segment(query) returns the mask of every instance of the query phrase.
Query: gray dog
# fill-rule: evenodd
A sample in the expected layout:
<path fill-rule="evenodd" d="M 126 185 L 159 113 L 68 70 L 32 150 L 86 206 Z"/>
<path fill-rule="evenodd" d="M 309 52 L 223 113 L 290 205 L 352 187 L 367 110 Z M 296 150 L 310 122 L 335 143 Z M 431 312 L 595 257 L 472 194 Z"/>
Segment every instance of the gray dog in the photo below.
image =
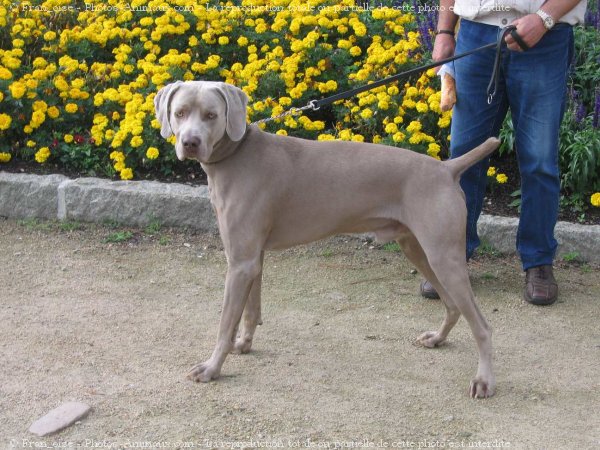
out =
<path fill-rule="evenodd" d="M 470 385 L 470 397 L 482 398 L 494 395 L 495 383 L 491 360 L 491 330 L 475 303 L 468 275 L 465 254 L 466 206 L 458 179 L 464 171 L 493 152 L 500 143 L 493 137 L 462 157 L 444 162 L 410 151 L 381 145 L 338 141 L 318 142 L 270 134 L 246 123 L 247 97 L 243 91 L 231 85 L 218 82 L 190 81 L 170 83 L 157 93 L 154 102 L 163 137 L 176 136 L 176 153 L 179 160 L 190 159 L 199 161 L 208 176 L 211 200 L 215 210 L 228 264 L 223 307 L 216 346 L 210 358 L 192 369 L 188 377 L 193 381 L 206 382 L 218 378 L 227 354 L 232 351 L 246 353 L 250 351 L 255 330 L 261 319 L 261 284 L 264 250 L 282 249 L 343 233 L 373 233 L 379 242 L 397 241 L 409 259 L 437 290 L 446 306 L 446 316 L 438 331 L 425 333 L 417 339 L 423 346 L 432 348 L 444 341 L 462 313 L 467 320 L 476 341 L 479 353 L 478 370 Z"/>

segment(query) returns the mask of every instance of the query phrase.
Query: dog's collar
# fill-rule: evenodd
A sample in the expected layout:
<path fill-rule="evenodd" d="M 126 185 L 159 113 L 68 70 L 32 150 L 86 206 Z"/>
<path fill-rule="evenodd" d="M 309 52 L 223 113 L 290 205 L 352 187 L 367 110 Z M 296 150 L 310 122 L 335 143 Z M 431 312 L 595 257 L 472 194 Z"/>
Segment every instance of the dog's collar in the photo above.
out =
<path fill-rule="evenodd" d="M 231 156 L 236 153 L 240 146 L 245 141 L 251 130 L 252 126 L 248 125 L 244 134 L 242 138 L 238 141 L 232 141 L 226 134 L 215 146 L 212 153 L 210 158 L 206 161 L 202 161 L 202 164 L 213 165 L 223 161 Z M 226 147 L 222 149 L 221 147 Z"/>

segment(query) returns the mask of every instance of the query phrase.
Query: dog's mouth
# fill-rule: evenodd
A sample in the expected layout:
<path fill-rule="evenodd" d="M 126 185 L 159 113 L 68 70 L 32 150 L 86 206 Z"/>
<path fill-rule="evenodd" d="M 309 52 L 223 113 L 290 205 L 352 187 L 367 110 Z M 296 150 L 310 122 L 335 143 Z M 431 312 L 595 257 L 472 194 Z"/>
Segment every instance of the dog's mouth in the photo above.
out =
<path fill-rule="evenodd" d="M 189 139 L 185 141 L 178 138 L 175 148 L 177 158 L 181 161 L 189 160 L 193 160 L 199 162 L 205 162 L 210 152 L 205 143 L 197 139 Z"/>

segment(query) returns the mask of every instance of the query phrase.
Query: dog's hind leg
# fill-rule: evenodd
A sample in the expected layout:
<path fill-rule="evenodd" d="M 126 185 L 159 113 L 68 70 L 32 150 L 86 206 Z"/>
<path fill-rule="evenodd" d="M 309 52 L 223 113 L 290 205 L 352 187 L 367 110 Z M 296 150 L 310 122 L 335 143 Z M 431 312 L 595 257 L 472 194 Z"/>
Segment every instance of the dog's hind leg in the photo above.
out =
<path fill-rule="evenodd" d="M 252 283 L 250 292 L 243 314 L 241 321 L 241 328 L 238 336 L 234 344 L 233 353 L 243 354 L 248 353 L 251 349 L 253 338 L 257 325 L 262 324 L 261 311 L 261 296 L 262 274 L 262 269 L 264 258 L 264 250 L 261 254 L 261 263 L 260 261 L 261 270 Z"/>
<path fill-rule="evenodd" d="M 492 368 L 492 331 L 475 302 L 474 294 L 471 288 L 467 267 L 464 258 L 464 251 L 462 247 L 453 249 L 446 249 L 446 253 L 430 252 L 428 259 L 431 268 L 435 274 L 443 293 L 448 296 L 451 301 L 465 318 L 470 327 L 478 348 L 479 358 L 477 372 L 470 385 L 470 397 L 475 398 L 482 398 L 491 397 L 495 390 L 495 379 Z M 425 247 L 426 254 L 428 249 Z"/>
<path fill-rule="evenodd" d="M 401 236 L 396 239 L 403 251 L 405 255 L 423 276 L 430 281 L 440 295 L 446 310 L 446 314 L 443 322 L 439 330 L 426 332 L 419 336 L 417 341 L 425 347 L 432 348 L 443 342 L 460 317 L 460 312 L 439 282 L 435 274 L 430 266 L 424 251 L 413 233 L 407 229 Z"/>

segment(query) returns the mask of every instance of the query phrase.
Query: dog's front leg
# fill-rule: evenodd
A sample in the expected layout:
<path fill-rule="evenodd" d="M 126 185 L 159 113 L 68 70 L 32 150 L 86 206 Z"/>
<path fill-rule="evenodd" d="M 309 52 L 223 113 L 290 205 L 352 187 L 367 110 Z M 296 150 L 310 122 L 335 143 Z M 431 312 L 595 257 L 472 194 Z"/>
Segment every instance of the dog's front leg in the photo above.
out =
<path fill-rule="evenodd" d="M 261 270 L 252 283 L 250 293 L 243 314 L 241 328 L 238 336 L 235 342 L 233 351 L 234 353 L 243 354 L 250 352 L 252 346 L 253 338 L 257 325 L 262 324 L 261 313 L 261 296 L 262 274 L 262 269 L 264 258 L 264 250 L 261 254 Z"/>
<path fill-rule="evenodd" d="M 227 273 L 223 308 L 218 333 L 216 346 L 211 357 L 206 361 L 193 367 L 188 375 L 189 379 L 198 382 L 207 382 L 218 378 L 227 355 L 232 350 L 235 333 L 254 281 L 261 271 L 261 258 L 258 256 L 249 260 L 237 261 L 230 259 Z"/>

